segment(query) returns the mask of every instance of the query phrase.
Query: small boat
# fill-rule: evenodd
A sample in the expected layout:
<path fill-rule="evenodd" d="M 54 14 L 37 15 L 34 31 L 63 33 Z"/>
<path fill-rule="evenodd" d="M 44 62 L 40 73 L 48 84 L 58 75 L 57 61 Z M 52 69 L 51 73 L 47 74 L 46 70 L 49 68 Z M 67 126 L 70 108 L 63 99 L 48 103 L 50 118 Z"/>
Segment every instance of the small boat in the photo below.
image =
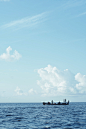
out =
<path fill-rule="evenodd" d="M 69 105 L 69 99 L 67 103 L 65 98 L 63 102 L 54 103 L 53 100 L 52 100 L 51 104 L 50 102 L 43 102 L 43 105 Z"/>

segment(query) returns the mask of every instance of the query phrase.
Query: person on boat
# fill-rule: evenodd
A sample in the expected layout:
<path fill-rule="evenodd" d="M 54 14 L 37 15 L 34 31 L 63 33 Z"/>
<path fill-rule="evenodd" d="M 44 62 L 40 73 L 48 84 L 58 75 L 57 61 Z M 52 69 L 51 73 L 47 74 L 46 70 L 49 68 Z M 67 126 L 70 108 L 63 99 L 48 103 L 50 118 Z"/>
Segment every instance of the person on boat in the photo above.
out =
<path fill-rule="evenodd" d="M 60 101 L 58 103 L 60 106 Z"/>
<path fill-rule="evenodd" d="M 68 99 L 68 103 L 69 105 L 69 101 Z"/>
<path fill-rule="evenodd" d="M 50 102 L 47 103 L 50 104 Z"/>
<path fill-rule="evenodd" d="M 51 103 L 52 105 L 53 103 L 53 99 Z"/>
<path fill-rule="evenodd" d="M 64 99 L 64 103 L 66 103 L 66 99 Z"/>

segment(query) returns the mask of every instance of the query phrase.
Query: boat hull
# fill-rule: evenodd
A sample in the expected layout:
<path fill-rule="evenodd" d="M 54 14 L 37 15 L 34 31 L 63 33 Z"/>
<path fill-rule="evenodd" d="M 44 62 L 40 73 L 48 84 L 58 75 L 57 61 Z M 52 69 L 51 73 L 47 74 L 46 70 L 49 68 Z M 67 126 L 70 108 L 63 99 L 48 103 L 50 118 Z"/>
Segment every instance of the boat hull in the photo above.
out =
<path fill-rule="evenodd" d="M 54 104 L 43 102 L 43 105 L 69 105 L 69 102 L 65 103 L 52 103 Z"/>

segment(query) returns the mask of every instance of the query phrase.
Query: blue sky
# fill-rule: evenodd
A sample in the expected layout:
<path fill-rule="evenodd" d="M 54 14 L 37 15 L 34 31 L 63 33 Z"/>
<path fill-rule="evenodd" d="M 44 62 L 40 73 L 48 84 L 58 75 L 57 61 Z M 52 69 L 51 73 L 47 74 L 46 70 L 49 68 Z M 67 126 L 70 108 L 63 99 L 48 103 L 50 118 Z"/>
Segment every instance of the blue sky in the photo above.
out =
<path fill-rule="evenodd" d="M 86 55 L 86 0 L 71 0 L 73 1 L 65 0 L 60 0 L 62 1 L 57 0 L 51 1 L 53 0 L 30 0 L 32 1 L 26 0 L 0 0 L 0 10 L 1 8 L 0 15 L 0 74 L 0 102 L 39 102 L 53 100 L 57 101 L 65 99 L 64 98 L 68 99 L 73 102 L 76 101 L 86 101 L 86 59 L 85 61 Z"/>

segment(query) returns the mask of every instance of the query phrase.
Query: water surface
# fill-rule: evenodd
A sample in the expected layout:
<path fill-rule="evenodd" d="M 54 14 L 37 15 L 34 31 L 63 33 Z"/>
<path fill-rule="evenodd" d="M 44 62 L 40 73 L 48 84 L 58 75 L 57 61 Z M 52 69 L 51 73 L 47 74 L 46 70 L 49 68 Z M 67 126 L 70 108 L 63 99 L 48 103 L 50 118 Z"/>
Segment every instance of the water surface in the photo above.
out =
<path fill-rule="evenodd" d="M 0 129 L 38 129 L 49 129 L 47 128 L 54 129 L 76 129 L 74 128 L 81 129 L 86 129 L 86 103 L 84 102 L 80 103 L 71 103 L 68 105 L 42 105 L 42 103 L 1 103 L 0 106 Z"/>

